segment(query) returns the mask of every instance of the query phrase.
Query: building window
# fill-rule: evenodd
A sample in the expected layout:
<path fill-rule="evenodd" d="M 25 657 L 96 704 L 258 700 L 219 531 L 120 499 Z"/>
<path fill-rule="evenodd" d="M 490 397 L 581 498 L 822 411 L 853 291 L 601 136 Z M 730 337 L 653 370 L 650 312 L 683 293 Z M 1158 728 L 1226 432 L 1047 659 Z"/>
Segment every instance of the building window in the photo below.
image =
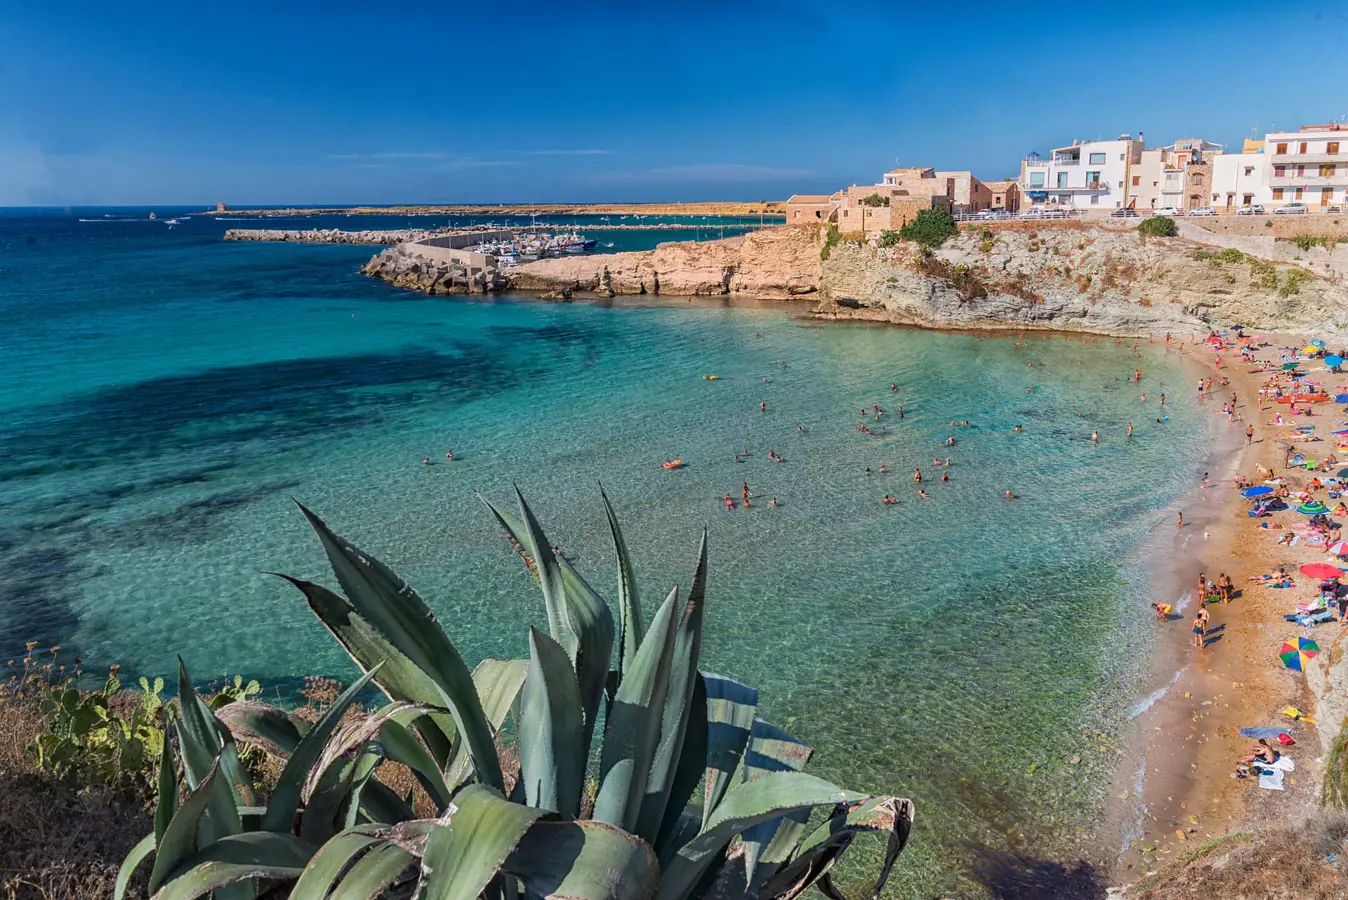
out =
<path fill-rule="evenodd" d="M 1336 155 L 1339 151 L 1339 142 L 1328 142 L 1326 146 L 1326 153 L 1329 155 Z"/>
<path fill-rule="evenodd" d="M 1280 178 L 1285 176 L 1286 167 L 1281 165 L 1274 166 L 1274 176 Z"/>
<path fill-rule="evenodd" d="M 1244 167 L 1244 176 L 1252 176 L 1255 169 L 1251 166 Z"/>
<path fill-rule="evenodd" d="M 1324 177 L 1332 177 L 1335 173 L 1335 168 L 1334 164 L 1326 164 L 1319 167 L 1319 176 Z"/>
<path fill-rule="evenodd" d="M 1192 177 L 1195 186 L 1201 186 L 1203 183 L 1203 177 L 1202 173 L 1194 173 Z"/>
<path fill-rule="evenodd" d="M 1099 194 L 1093 194 L 1090 198 L 1090 205 L 1099 205 Z"/>
<path fill-rule="evenodd" d="M 1299 142 L 1299 154 L 1306 154 L 1308 146 L 1307 142 Z"/>
<path fill-rule="evenodd" d="M 1136 187 L 1140 186 L 1140 176 L 1134 175 L 1132 178 L 1132 186 Z"/>
<path fill-rule="evenodd" d="M 1040 188 L 1044 187 L 1045 177 L 1045 173 L 1041 172 L 1031 172 L 1029 179 L 1029 186 L 1032 188 Z"/>
<path fill-rule="evenodd" d="M 1279 155 L 1286 154 L 1288 149 L 1287 143 L 1277 143 L 1275 149 L 1275 154 Z"/>
<path fill-rule="evenodd" d="M 1087 171 L 1086 176 L 1086 183 L 1087 187 L 1098 187 L 1100 182 L 1100 171 Z"/>
<path fill-rule="evenodd" d="M 1301 200 L 1303 196 L 1303 190 L 1300 186 L 1295 189 L 1294 198 L 1296 200 Z"/>
<path fill-rule="evenodd" d="M 1068 188 L 1068 172 L 1059 172 L 1057 175 L 1057 187 L 1062 188 Z"/>
<path fill-rule="evenodd" d="M 1284 195 L 1284 189 L 1279 187 L 1273 189 L 1273 200 L 1282 200 Z"/>
<path fill-rule="evenodd" d="M 1101 165 L 1105 164 L 1106 157 L 1106 153 L 1090 153 L 1088 162 L 1092 165 Z"/>

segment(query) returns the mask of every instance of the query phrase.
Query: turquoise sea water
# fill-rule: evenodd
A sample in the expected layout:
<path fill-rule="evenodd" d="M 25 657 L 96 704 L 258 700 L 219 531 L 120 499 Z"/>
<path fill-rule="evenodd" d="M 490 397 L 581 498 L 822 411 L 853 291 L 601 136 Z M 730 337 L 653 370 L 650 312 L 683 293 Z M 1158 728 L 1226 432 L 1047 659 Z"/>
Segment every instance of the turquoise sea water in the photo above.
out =
<path fill-rule="evenodd" d="M 1150 630 L 1136 547 L 1203 469 L 1212 420 L 1194 411 L 1177 359 L 1156 348 L 1053 339 L 972 336 L 809 322 L 798 305 L 737 308 L 672 301 L 643 307 L 423 298 L 358 275 L 372 248 L 226 244 L 217 238 L 228 224 L 193 218 L 174 228 L 140 221 L 145 211 L 0 212 L 0 566 L 0 652 L 12 655 L 29 638 L 80 653 L 91 670 L 115 661 L 134 673 L 168 673 L 180 652 L 199 678 L 237 671 L 279 683 L 310 673 L 350 677 L 354 669 L 295 593 L 265 570 L 330 581 L 318 546 L 289 499 L 298 498 L 418 587 L 468 660 L 525 653 L 525 622 L 543 622 L 540 596 L 472 492 L 506 501 L 518 481 L 554 538 L 602 590 L 616 583 L 596 482 L 602 480 L 622 516 L 649 602 L 690 577 L 699 529 L 710 528 L 711 574 L 704 667 L 758 685 L 766 714 L 818 748 L 812 770 L 852 787 L 914 796 L 920 808 L 917 836 L 893 883 L 895 897 L 979 896 L 973 865 L 979 847 L 1063 860 L 1086 849 L 1109 773 L 1084 728 L 1118 734 L 1145 662 Z M 861 409 L 883 407 L 888 435 L 857 433 Z M 726 513 L 719 498 L 749 482 L 754 508 Z M 1158 381 L 1170 382 L 1169 423 L 1155 423 Z M 1140 366 L 1151 403 L 1120 382 Z M 921 466 L 930 501 L 915 497 L 912 468 Z M 678 455 L 688 467 L 669 473 L 659 463 Z M 932 461 L 953 458 L 948 485 Z M 296 228 L 351 224 L 312 219 Z M 357 228 L 404 225 L 360 219 Z"/>

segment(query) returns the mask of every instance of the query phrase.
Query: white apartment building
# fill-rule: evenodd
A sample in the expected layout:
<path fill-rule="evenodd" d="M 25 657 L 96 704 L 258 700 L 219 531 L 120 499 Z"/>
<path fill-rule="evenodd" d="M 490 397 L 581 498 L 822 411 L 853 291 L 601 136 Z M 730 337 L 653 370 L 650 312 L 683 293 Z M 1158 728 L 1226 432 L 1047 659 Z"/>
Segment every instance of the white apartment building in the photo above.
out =
<path fill-rule="evenodd" d="M 1220 210 L 1233 210 L 1255 203 L 1271 209 L 1293 202 L 1303 203 L 1312 209 L 1348 205 L 1348 124 L 1305 125 L 1296 131 L 1267 133 L 1263 141 L 1247 141 L 1244 152 L 1214 158 L 1212 183 L 1212 205 Z"/>
<path fill-rule="evenodd" d="M 1132 167 L 1129 177 L 1128 203 L 1138 210 L 1146 210 L 1169 207 L 1179 210 L 1187 210 L 1209 205 L 1212 177 L 1211 165 L 1222 153 L 1222 145 L 1197 138 L 1180 139 L 1167 147 L 1145 149 L 1140 153 L 1138 163 Z"/>
<path fill-rule="evenodd" d="M 1071 207 L 1082 211 L 1115 209 L 1126 205 L 1131 168 L 1140 161 L 1144 145 L 1141 139 L 1134 140 L 1131 135 L 1124 134 L 1114 141 L 1075 141 L 1071 146 L 1053 149 L 1046 160 L 1033 153 L 1022 161 L 1020 186 L 1027 199 L 1036 204 Z"/>
<path fill-rule="evenodd" d="M 1348 124 L 1304 125 L 1298 131 L 1268 133 L 1265 138 L 1264 157 L 1271 170 L 1267 177 L 1271 204 L 1276 207 L 1292 202 L 1302 202 L 1312 207 L 1348 204 Z"/>

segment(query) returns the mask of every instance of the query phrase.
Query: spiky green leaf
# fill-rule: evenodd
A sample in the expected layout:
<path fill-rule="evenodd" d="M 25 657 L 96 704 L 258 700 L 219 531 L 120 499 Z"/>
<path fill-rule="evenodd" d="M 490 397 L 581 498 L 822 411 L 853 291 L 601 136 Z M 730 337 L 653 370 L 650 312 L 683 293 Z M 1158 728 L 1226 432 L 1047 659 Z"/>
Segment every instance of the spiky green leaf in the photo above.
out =
<path fill-rule="evenodd" d="M 731 839 L 758 824 L 797 811 L 865 800 L 865 795 L 848 792 L 816 777 L 798 772 L 778 772 L 736 785 L 728 791 L 700 833 L 681 848 L 662 873 L 660 889 L 661 900 L 685 900 L 696 886 L 706 869 L 717 859 Z"/>
<path fill-rule="evenodd" d="M 620 680 L 631 666 L 645 633 L 636 581 L 630 557 L 615 511 L 601 484 L 600 491 L 614 545 L 618 572 L 619 642 L 618 669 Z"/>
<path fill-rule="evenodd" d="M 156 848 L 156 834 L 152 833 L 141 840 L 128 854 L 119 868 L 114 887 L 114 900 L 122 900 L 136 870 L 140 865 Z"/>
<path fill-rule="evenodd" d="M 638 838 L 606 824 L 592 821 L 553 822 L 540 820 L 530 827 L 503 866 L 503 872 L 524 882 L 527 896 L 579 900 L 654 900 L 659 883 L 659 869 L 651 849 Z"/>
<path fill-rule="evenodd" d="M 215 711 L 215 715 L 230 731 L 236 739 L 260 746 L 271 754 L 282 757 L 288 756 L 309 728 L 309 723 L 289 712 L 266 703 L 245 700 L 230 703 Z"/>
<path fill-rule="evenodd" d="M 742 760 L 743 779 L 751 780 L 772 772 L 803 771 L 812 753 L 812 749 L 775 725 L 760 719 L 754 719 L 748 749 Z M 745 832 L 742 839 L 745 850 L 746 880 L 752 885 L 757 875 L 760 858 L 769 863 L 780 863 L 794 849 L 804 835 L 809 817 L 809 810 L 792 813 L 782 818 L 761 823 Z"/>
<path fill-rule="evenodd" d="M 380 666 L 376 666 L 354 682 L 331 704 L 320 718 L 294 748 L 273 790 L 263 822 L 264 830 L 288 833 L 292 830 L 294 818 L 300 803 L 302 789 L 310 777 L 330 738 L 340 723 L 347 709 L 378 673 Z"/>
<path fill-rule="evenodd" d="M 257 883 L 298 878 L 317 848 L 289 834 L 261 831 L 229 836 L 213 844 L 184 862 L 165 885 L 154 895 L 156 900 L 190 900 L 224 888 L 246 882 Z"/>
<path fill-rule="evenodd" d="M 184 860 L 224 838 L 239 832 L 241 826 L 228 789 L 219 779 L 219 767 L 217 761 L 209 767 L 195 788 L 190 793 L 174 814 L 157 845 L 155 859 L 148 885 L 151 892 L 161 887 Z M 206 815 L 213 806 L 217 814 L 212 819 Z M 229 812 L 234 814 L 231 830 L 229 821 Z M 225 827 L 226 831 L 216 831 L 217 827 Z"/>
<path fill-rule="evenodd" d="M 475 900 L 495 877 L 530 826 L 547 812 L 507 801 L 497 792 L 480 785 L 470 785 L 456 795 L 448 811 L 431 832 L 426 844 L 417 896 L 422 900 Z"/>
<path fill-rule="evenodd" d="M 688 808 L 705 776 L 708 740 L 707 702 L 705 680 L 698 672 L 694 684 L 694 693 L 689 705 L 688 720 L 674 778 L 662 822 L 653 847 L 662 863 L 670 859 L 679 846 L 680 824 L 688 815 Z"/>
<path fill-rule="evenodd" d="M 702 802 L 702 823 L 704 827 L 732 782 L 750 738 L 758 696 L 755 689 L 732 679 L 704 672 L 703 676 L 707 692 L 707 712 L 708 728 L 706 785 Z"/>
<path fill-rule="evenodd" d="M 156 800 L 154 837 L 156 841 L 161 839 L 178 807 L 178 786 L 177 773 L 172 746 L 166 732 L 164 737 L 157 772 L 157 793 Z"/>
<path fill-rule="evenodd" d="M 443 699 L 427 701 L 450 709 L 459 732 L 468 745 L 477 775 L 482 782 L 501 789 L 503 782 L 490 728 L 487 723 L 469 670 L 429 609 L 416 592 L 386 566 L 333 533 L 319 517 L 300 506 L 323 545 L 336 576 L 351 606 L 382 635 L 436 683 Z"/>
<path fill-rule="evenodd" d="M 574 671 L 565 651 L 555 640 L 530 627 L 530 664 L 522 695 L 518 738 L 521 773 L 528 805 L 572 817 L 579 815 L 587 755 L 584 747 L 581 699 Z"/>
<path fill-rule="evenodd" d="M 195 789 L 207 770 L 218 763 L 223 783 L 229 787 L 237 806 L 255 805 L 256 800 L 251 781 L 238 759 L 231 735 L 196 691 L 183 660 L 179 656 L 179 709 L 175 725 L 180 738 L 179 742 L 185 776 L 189 789 Z"/>
<path fill-rule="evenodd" d="M 907 799 L 879 795 L 840 809 L 795 847 L 789 862 L 779 868 L 757 894 L 760 900 L 793 900 L 821 878 L 827 879 L 833 866 L 846 852 L 857 835 L 864 832 L 879 832 L 887 835 L 886 847 L 880 868 L 871 889 L 872 900 L 878 900 L 892 870 L 909 837 L 914 817 L 914 805 Z M 764 864 L 775 863 L 768 848 L 763 857 Z"/>
<path fill-rule="evenodd" d="M 487 658 L 481 661 L 474 670 L 473 679 L 486 717 L 494 736 L 499 734 L 506 718 L 517 701 L 528 670 L 528 660 L 508 660 Z M 453 761 L 446 771 L 446 781 L 451 789 L 457 788 L 471 774 L 471 760 L 465 747 L 461 746 Z"/>

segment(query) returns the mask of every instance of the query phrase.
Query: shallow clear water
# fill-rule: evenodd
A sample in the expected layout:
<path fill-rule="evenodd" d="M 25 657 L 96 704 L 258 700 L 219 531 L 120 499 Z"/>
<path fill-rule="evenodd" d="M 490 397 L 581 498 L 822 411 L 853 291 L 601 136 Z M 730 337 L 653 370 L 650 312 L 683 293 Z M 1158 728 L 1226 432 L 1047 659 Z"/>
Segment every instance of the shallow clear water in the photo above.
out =
<path fill-rule="evenodd" d="M 1191 405 L 1177 361 L 1157 349 L 1061 339 L 1013 339 L 807 322 L 800 307 L 731 308 L 670 302 L 644 308 L 428 299 L 362 278 L 356 270 L 372 248 L 224 244 L 217 237 L 228 224 L 194 220 L 174 231 L 137 222 L 78 223 L 89 211 L 34 215 L 0 211 L 0 349 L 6 372 L 0 392 L 0 649 L 11 654 L 27 637 L 79 651 L 93 670 L 114 661 L 135 672 L 167 672 L 180 652 L 200 679 L 231 670 L 269 679 L 354 671 L 296 594 L 265 570 L 329 580 L 320 550 L 289 498 L 298 498 L 421 590 L 467 659 L 525 653 L 525 622 L 542 623 L 541 598 L 472 492 L 507 500 L 517 480 L 557 542 L 602 590 L 616 582 L 596 482 L 602 480 L 623 517 L 649 603 L 690 577 L 699 529 L 711 529 L 711 574 L 704 667 L 757 684 L 767 715 L 818 748 L 812 770 L 852 787 L 912 795 L 919 803 L 918 835 L 894 882 L 897 897 L 977 892 L 967 874 L 974 845 L 1058 859 L 1090 833 L 1110 771 L 1082 730 L 1122 728 L 1150 640 L 1135 547 L 1199 473 L 1212 426 Z M 888 435 L 857 433 L 862 407 L 885 408 Z M 718 499 L 749 482 L 754 508 L 726 513 Z M 1157 381 L 1170 381 L 1169 423 L 1155 423 Z M 1118 382 L 1140 366 L 1151 403 Z M 929 502 L 914 496 L 912 468 L 921 465 Z M 688 467 L 669 473 L 659 463 L 677 455 Z M 948 485 L 932 461 L 953 458 Z"/>

